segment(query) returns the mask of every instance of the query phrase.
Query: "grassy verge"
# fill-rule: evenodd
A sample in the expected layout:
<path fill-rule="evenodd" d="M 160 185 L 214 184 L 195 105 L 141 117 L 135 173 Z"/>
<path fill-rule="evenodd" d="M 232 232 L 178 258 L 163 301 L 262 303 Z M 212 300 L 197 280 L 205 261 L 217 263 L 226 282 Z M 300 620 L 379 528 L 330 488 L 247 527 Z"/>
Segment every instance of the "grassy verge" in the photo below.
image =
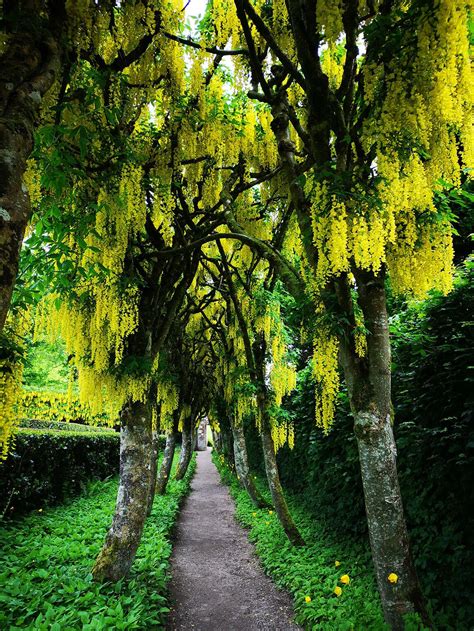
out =
<path fill-rule="evenodd" d="M 255 509 L 245 491 L 241 489 L 235 476 L 215 453 L 214 460 L 223 480 L 229 487 L 236 504 L 237 518 L 249 531 L 250 540 L 254 542 L 263 567 L 278 586 L 287 590 L 293 595 L 297 622 L 306 629 L 338 631 L 382 631 L 385 627 L 368 545 L 353 540 L 350 536 L 344 541 L 339 540 L 320 523 L 308 517 L 302 505 L 294 498 L 288 499 L 292 514 L 307 544 L 305 548 L 294 548 L 288 541 L 273 511 Z"/>
<path fill-rule="evenodd" d="M 93 483 L 86 494 L 67 505 L 36 512 L 23 519 L 0 525 L 0 629 L 37 629 L 53 631 L 120 629 L 161 629 L 168 612 L 166 594 L 167 572 L 171 551 L 170 534 L 177 517 L 181 501 L 189 491 L 191 479 L 195 469 L 195 456 L 184 479 L 180 482 L 170 481 L 167 496 L 155 498 L 152 516 L 147 520 L 141 544 L 129 578 L 116 584 L 95 584 L 89 571 L 101 546 L 113 511 L 117 489 L 117 480 Z"/>

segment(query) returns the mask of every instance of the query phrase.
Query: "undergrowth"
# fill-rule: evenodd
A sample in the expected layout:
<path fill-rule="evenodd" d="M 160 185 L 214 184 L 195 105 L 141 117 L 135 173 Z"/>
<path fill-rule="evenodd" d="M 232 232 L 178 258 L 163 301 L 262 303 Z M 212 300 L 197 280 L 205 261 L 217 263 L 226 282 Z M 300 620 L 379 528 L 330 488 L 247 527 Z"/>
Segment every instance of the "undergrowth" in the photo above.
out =
<path fill-rule="evenodd" d="M 214 453 L 214 461 L 224 483 L 228 485 L 236 504 L 236 516 L 240 523 L 249 530 L 249 539 L 255 543 L 257 553 L 264 569 L 279 587 L 288 590 L 293 596 L 296 615 L 295 621 L 307 630 L 330 631 L 382 631 L 388 628 L 384 622 L 368 542 L 357 541 L 350 535 L 343 539 L 333 534 L 321 523 L 310 517 L 295 497 L 289 499 L 290 510 L 298 527 L 306 542 L 306 547 L 293 547 L 287 539 L 274 512 L 266 509 L 256 509 L 245 490 L 241 488 L 235 476 L 221 457 Z M 406 631 L 413 631 L 423 628 L 415 621 L 407 620 Z M 257 483 L 266 498 L 270 499 L 264 487 L 257 478 Z"/>
<path fill-rule="evenodd" d="M 91 484 L 87 493 L 67 505 L 36 512 L 22 519 L 0 525 L 0 628 L 12 631 L 19 629 L 36 629 L 52 631 L 87 631 L 109 629 L 162 629 L 168 610 L 166 594 L 167 573 L 171 551 L 170 534 L 177 517 L 181 501 L 189 491 L 191 479 L 196 465 L 194 456 L 184 480 L 178 482 L 170 480 L 166 496 L 156 496 L 151 516 L 147 519 L 141 543 L 129 578 L 115 583 L 100 584 L 93 582 L 90 571 L 94 560 L 102 544 L 113 513 L 117 489 L 117 479 Z"/>

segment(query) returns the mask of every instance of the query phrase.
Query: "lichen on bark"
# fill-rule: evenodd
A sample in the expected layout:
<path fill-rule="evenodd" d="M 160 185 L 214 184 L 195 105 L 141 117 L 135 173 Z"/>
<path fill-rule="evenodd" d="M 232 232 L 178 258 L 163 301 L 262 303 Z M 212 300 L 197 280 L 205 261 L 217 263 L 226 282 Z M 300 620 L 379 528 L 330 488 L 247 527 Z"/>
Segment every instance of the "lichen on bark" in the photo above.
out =
<path fill-rule="evenodd" d="M 122 412 L 121 419 L 120 478 L 114 517 L 102 549 L 97 558 L 92 571 L 94 579 L 98 581 L 110 580 L 116 582 L 128 574 L 140 541 L 147 513 L 149 496 L 151 487 L 151 475 L 150 456 L 152 444 L 151 412 L 148 405 L 140 402 L 126 404 Z"/>
<path fill-rule="evenodd" d="M 167 435 L 164 453 L 156 483 L 156 494 L 160 495 L 164 495 L 166 492 L 167 485 L 171 471 L 175 451 L 176 441 L 176 436 L 175 432 L 172 432 Z"/>

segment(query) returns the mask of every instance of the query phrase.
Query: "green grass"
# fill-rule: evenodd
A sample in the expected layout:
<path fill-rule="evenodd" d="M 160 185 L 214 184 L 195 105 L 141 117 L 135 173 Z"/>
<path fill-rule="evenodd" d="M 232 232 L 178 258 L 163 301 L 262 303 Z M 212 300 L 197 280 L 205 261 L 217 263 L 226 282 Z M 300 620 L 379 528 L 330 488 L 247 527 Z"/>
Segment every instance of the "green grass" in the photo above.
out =
<path fill-rule="evenodd" d="M 93 582 L 90 572 L 94 559 L 99 551 L 112 516 L 117 489 L 117 480 L 93 483 L 85 495 L 64 506 L 36 512 L 21 520 L 3 524 L 0 528 L 0 629 L 38 629 L 52 631 L 119 629 L 162 629 L 168 611 L 166 595 L 167 573 L 171 551 L 170 533 L 178 514 L 180 502 L 188 492 L 195 465 L 194 457 L 185 478 L 182 482 L 169 481 L 167 496 L 155 498 L 152 514 L 146 523 L 141 544 L 129 578 L 116 584 L 98 584 Z"/>
<path fill-rule="evenodd" d="M 291 512 L 307 544 L 304 548 L 295 548 L 289 543 L 274 512 L 254 508 L 246 492 L 240 487 L 236 478 L 223 461 L 214 455 L 214 460 L 224 482 L 230 486 L 231 493 L 236 503 L 237 518 L 249 531 L 249 537 L 254 543 L 264 569 L 278 586 L 290 592 L 293 596 L 297 622 L 307 630 L 330 631 L 382 631 L 385 627 L 368 545 L 355 541 L 349 536 L 343 541 L 338 539 L 325 528 L 323 524 L 309 518 L 302 505 L 294 498 L 289 499 Z M 346 586 L 338 579 L 347 573 L 351 582 Z M 336 596 L 333 591 L 337 585 L 343 589 L 340 597 Z M 261 484 L 261 490 L 268 497 Z M 306 602 L 306 597 L 310 598 L 311 602 Z M 336 560 L 341 564 L 336 567 Z"/>

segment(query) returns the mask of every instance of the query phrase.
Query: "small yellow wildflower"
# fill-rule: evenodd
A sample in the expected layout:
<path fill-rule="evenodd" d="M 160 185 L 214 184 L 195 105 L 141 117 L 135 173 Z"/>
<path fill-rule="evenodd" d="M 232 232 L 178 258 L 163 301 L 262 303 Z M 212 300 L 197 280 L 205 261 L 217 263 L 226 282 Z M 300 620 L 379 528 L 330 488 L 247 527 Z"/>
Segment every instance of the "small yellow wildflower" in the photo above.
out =
<path fill-rule="evenodd" d="M 338 598 L 342 593 L 342 588 L 340 586 L 336 586 L 334 589 L 334 593 Z"/>
<path fill-rule="evenodd" d="M 388 577 L 387 576 L 389 582 L 393 584 L 397 583 L 398 579 L 398 578 L 397 574 L 396 574 L 392 572 L 392 573 L 389 574 Z"/>
<path fill-rule="evenodd" d="M 348 584 L 350 583 L 350 579 L 349 575 L 345 574 L 340 577 L 340 582 L 347 585 Z"/>
<path fill-rule="evenodd" d="M 305 601 L 306 603 L 310 603 L 312 599 L 311 598 L 310 596 L 305 596 Z"/>
<path fill-rule="evenodd" d="M 256 517 L 257 515 L 256 511 L 255 513 L 254 511 L 252 514 L 253 517 Z"/>
<path fill-rule="evenodd" d="M 270 525 L 270 522 L 268 521 L 264 522 L 267 524 L 265 525 Z"/>
<path fill-rule="evenodd" d="M 41 512 L 44 510 L 41 508 L 37 510 L 39 511 L 37 512 Z"/>
<path fill-rule="evenodd" d="M 339 567 L 341 565 L 340 561 L 336 560 L 335 563 L 335 567 Z"/>
<path fill-rule="evenodd" d="M 269 510 L 268 512 L 270 516 L 271 515 L 273 514 L 273 510 Z"/>

